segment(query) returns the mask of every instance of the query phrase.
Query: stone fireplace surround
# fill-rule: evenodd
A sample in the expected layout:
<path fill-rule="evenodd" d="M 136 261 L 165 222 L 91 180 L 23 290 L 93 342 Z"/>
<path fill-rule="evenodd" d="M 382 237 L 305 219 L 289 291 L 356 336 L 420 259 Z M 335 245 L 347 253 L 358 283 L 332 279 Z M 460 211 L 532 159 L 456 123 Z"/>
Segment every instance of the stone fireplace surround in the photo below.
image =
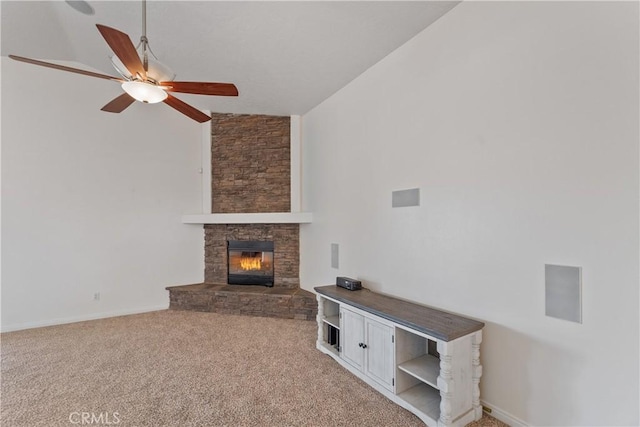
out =
<path fill-rule="evenodd" d="M 230 240 L 244 241 L 249 240 L 274 242 L 274 288 L 295 289 L 299 288 L 299 224 L 211 224 L 204 226 L 205 234 L 205 283 L 226 283 L 227 277 L 227 247 L 226 242 Z"/>
<path fill-rule="evenodd" d="M 313 293 L 300 289 L 299 272 L 299 224 L 205 224 L 204 228 L 205 240 L 205 282 L 200 284 L 168 287 L 170 295 L 170 309 L 176 309 L 315 320 L 317 304 Z M 213 113 L 212 118 L 212 213 L 258 213 L 289 212 L 291 204 L 290 173 L 291 169 L 290 150 L 290 117 L 220 114 Z M 227 240 L 269 240 L 274 242 L 274 284 L 272 288 L 256 285 L 227 285 Z"/>

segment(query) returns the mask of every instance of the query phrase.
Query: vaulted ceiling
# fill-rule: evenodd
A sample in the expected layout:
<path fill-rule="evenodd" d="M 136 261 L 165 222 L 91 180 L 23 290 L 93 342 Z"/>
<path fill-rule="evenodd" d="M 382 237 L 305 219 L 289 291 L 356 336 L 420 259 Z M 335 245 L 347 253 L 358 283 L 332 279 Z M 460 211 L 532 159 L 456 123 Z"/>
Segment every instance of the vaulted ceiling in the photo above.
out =
<path fill-rule="evenodd" d="M 261 1 L 147 1 L 147 32 L 152 52 L 177 74 L 177 80 L 231 82 L 236 84 L 241 95 L 237 98 L 215 97 L 180 94 L 180 98 L 199 108 L 220 112 L 286 115 L 306 113 L 454 7 L 459 1 L 372 1 L 283 1 L 279 2 Z M 128 34 L 136 46 L 141 35 L 142 19 L 142 3 L 123 1 L 87 1 L 95 13 L 91 15 L 82 14 L 63 1 L 1 1 L 0 5 L 1 23 L 1 55 L 12 54 L 45 60 L 76 62 L 71 65 L 117 76 L 108 57 L 112 53 L 95 27 L 96 22 L 116 28 Z M 114 83 L 114 97 L 120 90 Z M 78 79 L 90 78 L 77 74 Z"/>

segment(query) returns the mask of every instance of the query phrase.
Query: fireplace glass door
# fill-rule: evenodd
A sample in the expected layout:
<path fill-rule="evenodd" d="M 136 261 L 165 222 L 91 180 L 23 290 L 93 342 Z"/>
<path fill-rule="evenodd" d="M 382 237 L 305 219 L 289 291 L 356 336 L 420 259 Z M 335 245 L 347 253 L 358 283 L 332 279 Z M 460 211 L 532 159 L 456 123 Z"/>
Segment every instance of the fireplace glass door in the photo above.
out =
<path fill-rule="evenodd" d="M 228 284 L 273 286 L 274 278 L 274 268 L 273 264 L 274 254 L 274 245 L 272 241 L 228 241 Z"/>

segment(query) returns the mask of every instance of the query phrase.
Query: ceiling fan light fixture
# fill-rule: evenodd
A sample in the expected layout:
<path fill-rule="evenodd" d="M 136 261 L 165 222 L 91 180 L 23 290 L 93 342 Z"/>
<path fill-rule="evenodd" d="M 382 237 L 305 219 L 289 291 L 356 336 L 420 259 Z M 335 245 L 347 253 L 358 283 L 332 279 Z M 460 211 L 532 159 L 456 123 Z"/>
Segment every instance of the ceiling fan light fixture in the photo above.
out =
<path fill-rule="evenodd" d="M 157 60 L 148 57 L 148 62 L 147 77 L 155 82 L 175 80 L 176 75 L 169 67 Z M 126 67 L 118 57 L 114 55 L 109 57 L 113 66 L 120 75 L 127 79 L 134 78 L 133 77 Z"/>
<path fill-rule="evenodd" d="M 45 67 L 108 80 L 120 83 L 124 92 L 103 106 L 100 110 L 112 113 L 120 113 L 130 106 L 136 100 L 145 103 L 155 103 L 164 102 L 170 107 L 199 123 L 203 123 L 211 120 L 211 116 L 167 93 L 172 92 L 205 95 L 228 96 L 238 96 L 238 91 L 234 84 L 230 83 L 179 81 L 174 81 L 175 73 L 165 65 L 159 62 L 151 50 L 146 35 L 146 0 L 142 0 L 143 12 L 143 29 L 138 50 L 127 34 L 119 30 L 100 24 L 96 24 L 97 29 L 114 54 L 111 58 L 113 65 L 122 78 L 58 64 L 14 55 L 8 55 L 12 59 L 18 61 Z M 89 6 L 84 0 L 66 0 L 69 5 L 78 9 Z"/>
<path fill-rule="evenodd" d="M 141 102 L 150 104 L 162 102 L 169 96 L 162 88 L 153 84 L 137 81 L 128 81 L 123 83 L 122 82 L 122 87 L 125 92 L 135 99 Z"/>
<path fill-rule="evenodd" d="M 147 76 L 157 82 L 166 81 L 170 81 L 175 79 L 176 75 L 171 68 L 157 60 L 152 58 L 148 58 L 148 65 Z"/>

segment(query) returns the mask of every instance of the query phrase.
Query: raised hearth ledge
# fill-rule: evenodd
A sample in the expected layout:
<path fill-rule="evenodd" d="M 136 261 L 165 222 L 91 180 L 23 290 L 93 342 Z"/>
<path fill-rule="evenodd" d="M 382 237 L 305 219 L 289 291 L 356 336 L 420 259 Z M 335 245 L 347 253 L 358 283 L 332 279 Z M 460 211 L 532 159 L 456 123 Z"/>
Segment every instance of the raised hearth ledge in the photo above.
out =
<path fill-rule="evenodd" d="M 258 316 L 263 317 L 273 317 L 315 321 L 317 314 L 317 303 L 316 296 L 311 292 L 299 288 L 295 289 L 249 285 L 232 285 L 208 283 L 166 287 L 170 295 L 170 309 Z"/>
<path fill-rule="evenodd" d="M 308 212 L 279 212 L 277 213 L 229 213 L 207 214 L 188 214 L 182 216 L 182 222 L 186 224 L 270 224 L 293 223 L 301 224 L 312 222 L 312 213 Z"/>

